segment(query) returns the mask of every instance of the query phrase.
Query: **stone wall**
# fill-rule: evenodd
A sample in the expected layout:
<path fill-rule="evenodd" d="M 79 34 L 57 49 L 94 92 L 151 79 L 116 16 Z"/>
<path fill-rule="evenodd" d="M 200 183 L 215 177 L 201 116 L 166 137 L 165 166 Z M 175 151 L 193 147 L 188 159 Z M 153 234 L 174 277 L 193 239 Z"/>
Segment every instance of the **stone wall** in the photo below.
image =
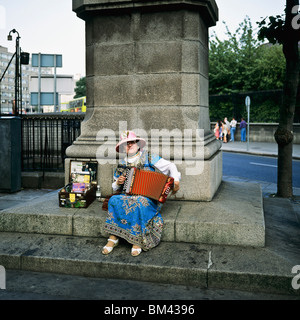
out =
<path fill-rule="evenodd" d="M 255 142 L 272 142 L 276 143 L 274 136 L 274 134 L 278 126 L 278 123 L 250 123 L 250 141 Z M 294 123 L 294 139 L 293 143 L 296 144 L 300 144 L 300 124 L 296 123 L 295 125 Z M 238 141 L 240 141 L 240 133 L 239 124 L 238 122 L 235 138 Z M 212 131 L 215 125 L 215 122 L 211 122 L 211 129 Z"/>

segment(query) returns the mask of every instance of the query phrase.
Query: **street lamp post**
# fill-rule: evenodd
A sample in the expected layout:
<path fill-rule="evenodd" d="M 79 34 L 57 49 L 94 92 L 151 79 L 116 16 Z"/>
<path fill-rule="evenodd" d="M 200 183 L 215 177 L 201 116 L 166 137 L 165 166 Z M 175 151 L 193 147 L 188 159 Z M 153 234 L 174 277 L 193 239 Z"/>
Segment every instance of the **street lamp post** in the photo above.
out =
<path fill-rule="evenodd" d="M 15 99 L 14 103 L 13 110 L 14 115 L 19 116 L 20 107 L 20 103 L 22 103 L 21 84 L 20 55 L 20 48 L 19 41 L 20 37 L 18 32 L 16 29 L 12 29 L 9 33 L 8 37 L 7 38 L 8 41 L 12 41 L 12 37 L 11 33 L 17 33 L 16 41 L 15 62 Z M 21 115 L 22 113 L 22 105 L 21 107 Z"/>

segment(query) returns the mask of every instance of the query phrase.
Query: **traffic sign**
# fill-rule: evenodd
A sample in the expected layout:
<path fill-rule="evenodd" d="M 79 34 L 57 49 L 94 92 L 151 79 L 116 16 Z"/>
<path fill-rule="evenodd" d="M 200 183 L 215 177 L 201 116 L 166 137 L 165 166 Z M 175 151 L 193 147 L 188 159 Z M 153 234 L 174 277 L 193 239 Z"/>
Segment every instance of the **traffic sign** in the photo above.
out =
<path fill-rule="evenodd" d="M 249 96 L 248 95 L 245 99 L 245 104 L 248 110 L 249 106 L 250 108 L 251 100 Z"/>
<path fill-rule="evenodd" d="M 250 132 L 249 128 L 250 122 L 250 107 L 251 101 L 249 96 L 247 96 L 245 100 L 245 103 L 248 116 L 247 127 L 247 152 L 249 149 L 249 136 Z"/>

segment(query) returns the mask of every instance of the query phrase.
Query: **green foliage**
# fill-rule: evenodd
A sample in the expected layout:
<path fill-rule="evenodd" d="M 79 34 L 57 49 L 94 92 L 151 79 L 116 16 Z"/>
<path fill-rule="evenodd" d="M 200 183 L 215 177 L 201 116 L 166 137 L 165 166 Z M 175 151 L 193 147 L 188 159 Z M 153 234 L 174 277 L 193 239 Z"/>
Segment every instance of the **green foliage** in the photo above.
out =
<path fill-rule="evenodd" d="M 210 50 L 209 54 L 210 68 L 210 84 L 209 88 L 210 96 L 210 112 L 211 120 L 213 121 L 227 117 L 235 116 L 239 121 L 241 117 L 246 117 L 245 100 L 245 96 L 254 91 L 282 90 L 285 77 L 285 58 L 282 49 L 282 45 L 263 44 L 262 39 L 258 38 L 254 31 L 249 17 L 246 17 L 235 32 L 231 33 L 226 25 L 226 33 L 227 39 L 221 41 L 214 33 L 210 40 Z M 255 93 L 251 98 L 251 121 L 260 122 L 267 122 L 278 121 L 278 112 L 281 99 L 267 93 L 264 97 L 260 95 L 256 99 Z M 279 28 L 280 24 L 276 27 Z"/>
<path fill-rule="evenodd" d="M 76 83 L 75 92 L 76 93 L 74 97 L 74 99 L 77 98 L 86 96 L 86 78 L 84 77 L 80 78 Z"/>
<path fill-rule="evenodd" d="M 282 48 L 282 45 L 277 44 L 273 45 L 266 44 L 261 46 L 257 49 L 257 54 L 258 58 L 253 68 L 253 73 L 254 77 L 252 90 L 256 88 L 256 90 L 267 90 L 282 89 L 284 84 L 286 64 Z"/>
<path fill-rule="evenodd" d="M 264 18 L 261 22 L 257 22 L 259 28 L 258 35 L 258 39 L 262 41 L 266 38 L 269 42 L 274 44 L 277 43 L 283 44 L 284 40 L 284 28 L 285 22 L 283 16 L 284 15 L 278 15 L 275 17 L 272 16 Z M 269 18 L 269 22 L 265 21 Z"/>
<path fill-rule="evenodd" d="M 284 81 L 285 65 L 285 59 L 280 45 L 264 45 L 261 41 L 257 40 L 249 17 L 247 17 L 239 26 L 235 33 L 231 33 L 226 25 L 227 30 L 226 34 L 229 39 L 222 41 L 214 34 L 210 40 L 210 50 L 209 54 L 210 68 L 210 94 L 223 94 L 243 91 L 258 90 L 268 90 L 281 89 Z"/>
<path fill-rule="evenodd" d="M 268 91 L 262 91 L 242 92 L 225 95 L 214 95 L 210 96 L 210 117 L 211 121 L 215 121 L 223 119 L 226 117 L 230 118 L 234 116 L 239 122 L 243 116 L 247 120 L 247 113 L 245 105 L 245 100 L 246 96 L 250 96 L 251 100 L 250 113 L 250 121 L 258 123 L 267 123 L 278 122 L 279 118 L 279 109 L 282 99 L 282 90 L 270 90 Z"/>
<path fill-rule="evenodd" d="M 210 105 L 210 111 L 209 109 L 211 121 L 215 121 L 222 120 L 226 117 L 230 117 L 233 113 L 233 104 L 228 101 L 220 101 L 219 103 Z"/>

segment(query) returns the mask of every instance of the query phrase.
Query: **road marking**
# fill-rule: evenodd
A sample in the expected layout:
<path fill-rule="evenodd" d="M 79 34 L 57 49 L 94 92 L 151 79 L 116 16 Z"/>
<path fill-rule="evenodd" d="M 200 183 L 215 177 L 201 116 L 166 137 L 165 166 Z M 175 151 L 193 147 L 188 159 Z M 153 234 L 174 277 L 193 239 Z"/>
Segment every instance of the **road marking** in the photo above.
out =
<path fill-rule="evenodd" d="M 250 162 L 250 164 L 255 165 L 261 166 L 272 167 L 277 168 L 277 165 L 264 164 L 262 163 Z"/>

